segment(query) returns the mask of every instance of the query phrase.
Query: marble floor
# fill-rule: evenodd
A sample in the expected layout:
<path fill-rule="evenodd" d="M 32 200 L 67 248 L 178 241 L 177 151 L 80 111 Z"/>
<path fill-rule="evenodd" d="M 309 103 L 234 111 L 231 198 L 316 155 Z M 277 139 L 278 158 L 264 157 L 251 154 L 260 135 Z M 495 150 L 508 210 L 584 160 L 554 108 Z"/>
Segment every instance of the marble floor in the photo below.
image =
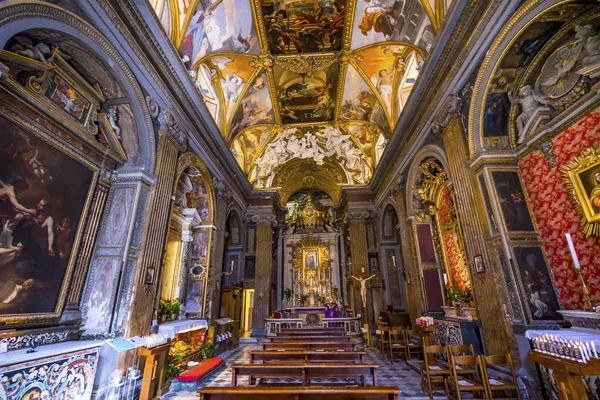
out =
<path fill-rule="evenodd" d="M 405 399 L 424 400 L 430 397 L 422 392 L 420 386 L 420 376 L 403 361 L 395 361 L 391 363 L 373 348 L 367 349 L 367 362 L 373 363 L 377 363 L 379 366 L 377 373 L 378 385 L 385 386 L 398 386 L 402 391 L 400 398 Z M 249 351 L 260 349 L 260 346 L 247 344 L 241 345 L 236 349 L 221 355 L 227 364 L 227 368 L 221 372 L 214 375 L 211 379 L 205 386 L 214 387 L 222 387 L 231 385 L 231 372 L 228 367 L 235 363 L 249 363 Z M 171 400 L 185 400 L 198 399 L 199 395 L 195 392 L 183 391 L 172 391 L 160 398 Z M 344 382 L 344 380 L 324 380 L 319 383 L 326 385 L 329 383 L 339 384 Z M 434 393 L 436 399 L 446 399 L 445 393 L 441 390 Z M 272 381 L 278 383 L 295 383 L 298 381 L 283 379 Z M 241 385 L 247 384 L 247 378 L 240 378 L 239 380 Z M 371 384 L 371 379 L 367 377 L 367 384 Z"/>

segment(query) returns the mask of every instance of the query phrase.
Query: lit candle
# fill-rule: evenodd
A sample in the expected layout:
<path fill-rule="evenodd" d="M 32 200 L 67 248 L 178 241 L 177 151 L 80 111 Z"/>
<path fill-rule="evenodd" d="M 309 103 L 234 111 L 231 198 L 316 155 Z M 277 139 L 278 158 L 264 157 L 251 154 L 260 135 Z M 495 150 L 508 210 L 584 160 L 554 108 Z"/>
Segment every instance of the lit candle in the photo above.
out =
<path fill-rule="evenodd" d="M 569 247 L 573 260 L 576 269 L 579 270 L 581 269 L 579 262 L 574 245 L 570 233 L 566 233 L 566 237 Z"/>
<path fill-rule="evenodd" d="M 233 271 L 234 265 L 234 261 L 232 258 L 231 262 L 230 271 Z"/>

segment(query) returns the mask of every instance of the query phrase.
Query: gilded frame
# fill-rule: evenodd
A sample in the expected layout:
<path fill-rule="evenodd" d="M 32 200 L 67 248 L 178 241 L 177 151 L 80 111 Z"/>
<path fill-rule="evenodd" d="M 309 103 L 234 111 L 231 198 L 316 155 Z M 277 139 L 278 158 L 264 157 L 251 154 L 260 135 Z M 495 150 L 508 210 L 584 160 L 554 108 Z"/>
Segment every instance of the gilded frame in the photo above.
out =
<path fill-rule="evenodd" d="M 320 251 L 319 248 L 306 248 L 302 250 L 302 268 L 311 270 L 316 269 L 314 270 L 319 269 L 320 264 L 319 259 L 320 255 Z M 313 267 L 308 265 L 309 264 L 307 260 L 309 255 L 313 254 L 314 263 Z"/>
<path fill-rule="evenodd" d="M 79 254 L 82 240 L 85 230 L 86 223 L 100 173 L 99 167 L 95 164 L 58 139 L 46 128 L 40 126 L 29 118 L 21 115 L 6 106 L 5 100 L 0 100 L 0 116 L 5 118 L 10 122 L 44 142 L 62 154 L 73 159 L 91 171 L 92 175 L 79 221 L 61 287 L 54 312 L 42 313 L 12 314 L 0 314 L 0 324 L 9 325 L 17 325 L 31 323 L 53 322 L 60 319 L 64 307 L 71 283 L 77 258 Z M 40 110 L 34 110 L 36 114 L 44 115 Z"/>
<path fill-rule="evenodd" d="M 561 167 L 561 171 L 564 182 L 571 195 L 573 204 L 576 212 L 580 218 L 581 222 L 581 228 L 586 237 L 593 236 L 600 236 L 600 147 L 586 149 L 578 156 L 577 156 Z M 594 205 L 596 200 L 599 205 Z"/>

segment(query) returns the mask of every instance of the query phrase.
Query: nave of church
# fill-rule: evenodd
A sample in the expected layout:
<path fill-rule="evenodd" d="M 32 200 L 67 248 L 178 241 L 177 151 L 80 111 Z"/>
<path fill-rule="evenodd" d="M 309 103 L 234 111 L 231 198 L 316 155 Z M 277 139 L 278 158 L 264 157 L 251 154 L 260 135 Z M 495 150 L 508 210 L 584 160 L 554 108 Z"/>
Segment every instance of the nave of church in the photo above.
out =
<path fill-rule="evenodd" d="M 295 399 L 447 399 L 600 400 L 600 2 L 593 0 L 10 0 L 0 4 L 0 400 Z"/>

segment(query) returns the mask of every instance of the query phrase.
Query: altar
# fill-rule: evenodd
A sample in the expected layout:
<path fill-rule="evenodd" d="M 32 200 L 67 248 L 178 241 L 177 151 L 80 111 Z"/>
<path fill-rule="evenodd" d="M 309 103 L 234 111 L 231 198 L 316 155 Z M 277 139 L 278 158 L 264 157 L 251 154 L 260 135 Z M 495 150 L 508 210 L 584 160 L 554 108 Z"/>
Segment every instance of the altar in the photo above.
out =
<path fill-rule="evenodd" d="M 302 320 L 302 325 L 305 326 L 317 325 L 322 326 L 322 321 L 326 318 L 338 318 L 340 314 L 336 306 L 335 310 L 330 304 L 326 307 L 292 307 L 284 309 L 284 318 L 298 318 Z"/>

